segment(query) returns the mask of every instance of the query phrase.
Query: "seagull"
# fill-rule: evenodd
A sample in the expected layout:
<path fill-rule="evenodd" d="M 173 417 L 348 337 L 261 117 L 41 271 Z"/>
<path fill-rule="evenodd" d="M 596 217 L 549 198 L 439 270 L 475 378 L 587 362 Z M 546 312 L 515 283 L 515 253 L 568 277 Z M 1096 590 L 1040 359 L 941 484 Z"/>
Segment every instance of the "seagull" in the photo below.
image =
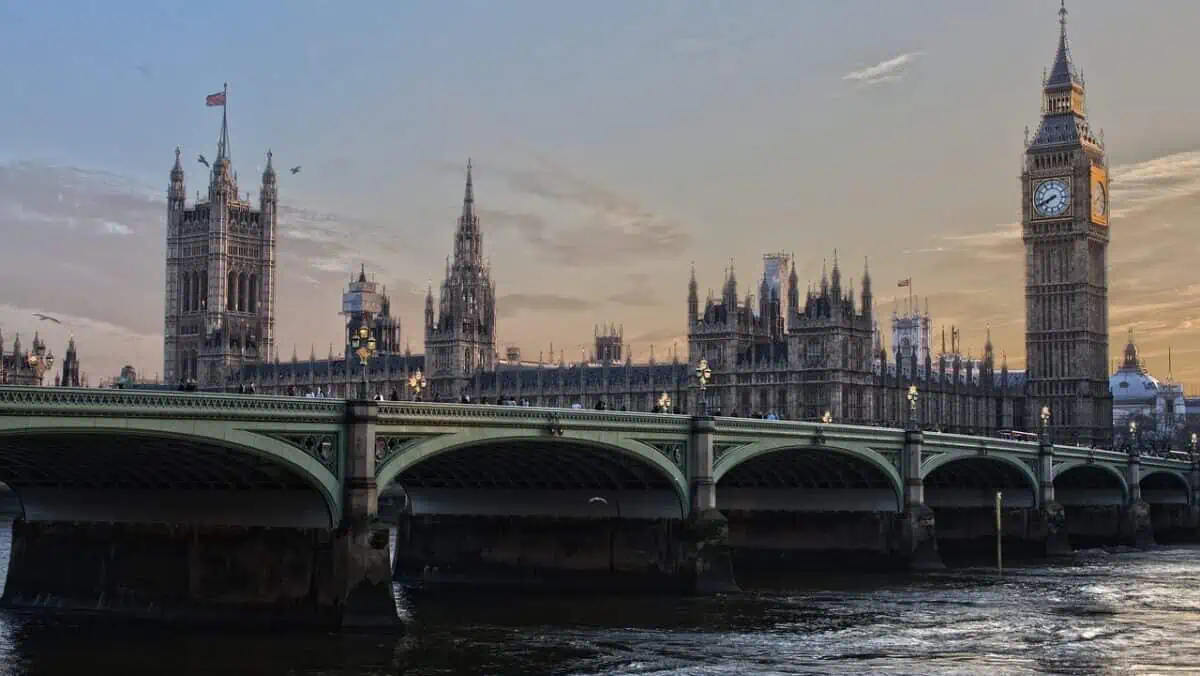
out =
<path fill-rule="evenodd" d="M 203 154 L 199 154 L 197 159 L 199 160 L 197 161 L 207 167 L 210 167 L 209 161 L 205 158 Z"/>
<path fill-rule="evenodd" d="M 301 171 L 301 166 L 297 165 L 297 166 L 291 168 L 290 171 L 293 176 Z"/>
<path fill-rule="evenodd" d="M 604 504 L 608 504 L 608 502 L 605 498 L 598 496 L 594 496 L 588 500 L 589 504 L 597 503 Z"/>
<path fill-rule="evenodd" d="M 32 315 L 42 321 L 51 321 L 57 324 L 63 323 L 58 319 L 54 317 L 45 314 L 39 313 L 35 313 Z"/>

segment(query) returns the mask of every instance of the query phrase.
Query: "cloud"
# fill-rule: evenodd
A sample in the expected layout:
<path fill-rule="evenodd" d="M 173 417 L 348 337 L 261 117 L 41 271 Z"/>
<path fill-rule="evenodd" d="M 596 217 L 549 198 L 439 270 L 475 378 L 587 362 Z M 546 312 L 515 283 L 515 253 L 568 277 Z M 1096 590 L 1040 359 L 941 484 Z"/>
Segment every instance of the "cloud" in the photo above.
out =
<path fill-rule="evenodd" d="M 560 313 L 585 311 L 593 308 L 593 303 L 585 299 L 549 293 L 513 293 L 500 296 L 496 299 L 497 318 L 511 317 L 525 311 Z"/>
<path fill-rule="evenodd" d="M 675 257 L 691 246 L 691 235 L 683 224 L 646 208 L 635 201 L 597 183 L 579 176 L 559 164 L 544 159 L 539 168 L 532 170 L 501 170 L 511 188 L 523 196 L 532 197 L 556 210 L 555 227 L 545 216 L 526 210 L 486 210 L 480 213 L 493 218 L 498 226 L 511 229 L 536 249 L 564 265 L 601 267 L 610 266 L 627 266 L 631 261 Z"/>
<path fill-rule="evenodd" d="M 1200 150 L 1178 153 L 1141 162 L 1113 167 L 1110 176 L 1112 213 L 1114 221 L 1140 213 L 1168 201 L 1200 195 Z"/>
<path fill-rule="evenodd" d="M 857 83 L 864 86 L 869 86 L 900 79 L 909 65 L 916 59 L 925 53 L 920 51 L 915 51 L 902 54 L 870 66 L 850 72 L 842 76 L 843 80 Z"/>
<path fill-rule="evenodd" d="M 133 231 L 129 226 L 111 221 L 101 221 L 102 231 L 105 234 L 123 236 L 127 236 L 133 233 Z"/>

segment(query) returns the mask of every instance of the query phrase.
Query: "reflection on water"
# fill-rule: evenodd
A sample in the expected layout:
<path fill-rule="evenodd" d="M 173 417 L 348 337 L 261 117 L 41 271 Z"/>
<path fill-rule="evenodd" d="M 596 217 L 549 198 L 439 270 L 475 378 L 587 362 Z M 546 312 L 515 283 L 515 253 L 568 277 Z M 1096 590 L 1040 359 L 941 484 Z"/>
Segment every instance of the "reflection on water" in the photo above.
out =
<path fill-rule="evenodd" d="M 1016 674 L 1195 673 L 1200 647 L 1200 548 L 1174 548 L 1126 554 L 1087 553 L 1070 565 L 1012 568 L 1000 579 L 987 570 L 972 569 L 927 576 L 865 576 L 777 581 L 755 592 L 720 598 L 458 595 L 402 596 L 406 635 L 189 631 L 105 620 L 0 614 L 0 674 L 303 674 L 310 675 L 355 674 L 887 674 Z M 10 537 L 6 528 L 0 534 L 0 563 L 7 567 Z"/>

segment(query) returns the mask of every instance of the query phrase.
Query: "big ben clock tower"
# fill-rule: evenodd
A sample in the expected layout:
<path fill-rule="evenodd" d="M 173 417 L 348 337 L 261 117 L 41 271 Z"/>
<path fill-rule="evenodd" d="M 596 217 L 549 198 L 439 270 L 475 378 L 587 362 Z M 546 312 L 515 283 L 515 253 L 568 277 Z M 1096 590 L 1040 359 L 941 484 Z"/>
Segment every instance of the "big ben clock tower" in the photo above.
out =
<path fill-rule="evenodd" d="M 1041 122 L 1032 140 L 1027 141 L 1022 184 L 1022 228 L 1026 254 L 1026 343 L 1029 411 L 1026 420 L 1039 425 L 1043 407 L 1049 409 L 1050 434 L 1056 442 L 1109 447 L 1112 439 L 1112 406 L 1107 377 L 1108 339 L 1107 252 L 1109 237 L 1108 175 L 1102 140 L 1091 131 L 1086 116 L 1084 81 L 1071 60 L 1066 33 L 1066 6 L 1059 10 L 1060 36 L 1054 63 L 1045 79 Z"/>

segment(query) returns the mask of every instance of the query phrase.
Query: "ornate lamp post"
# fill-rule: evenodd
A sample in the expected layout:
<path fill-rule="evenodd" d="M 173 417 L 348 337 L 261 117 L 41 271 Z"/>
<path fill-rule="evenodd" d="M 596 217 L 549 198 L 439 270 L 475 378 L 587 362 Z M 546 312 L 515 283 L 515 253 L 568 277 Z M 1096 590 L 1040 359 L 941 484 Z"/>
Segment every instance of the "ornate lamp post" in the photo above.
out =
<path fill-rule="evenodd" d="M 35 353 L 30 353 L 26 360 L 29 367 L 34 371 L 38 386 L 42 385 L 44 373 L 52 367 L 55 359 L 52 353 L 47 353 L 43 356 Z"/>
<path fill-rule="evenodd" d="M 1049 439 L 1049 424 L 1051 416 L 1051 409 L 1047 406 L 1042 406 L 1040 414 L 1041 428 L 1041 432 L 1043 439 Z"/>
<path fill-rule="evenodd" d="M 672 401 L 668 394 L 664 391 L 659 398 L 657 402 L 661 413 L 669 413 Z"/>
<path fill-rule="evenodd" d="M 1137 430 L 1138 426 L 1136 421 L 1131 420 L 1128 425 L 1129 430 L 1129 434 L 1130 444 L 1131 448 L 1137 448 Z"/>
<path fill-rule="evenodd" d="M 698 404 L 700 416 L 707 416 L 706 387 L 712 376 L 712 372 L 706 359 L 701 359 L 698 364 L 695 370 L 698 382 L 699 400 Z"/>
<path fill-rule="evenodd" d="M 362 392 L 361 397 L 364 401 L 369 398 L 368 381 L 368 362 L 376 354 L 376 340 L 369 328 L 364 323 L 351 338 L 351 347 L 359 359 L 362 370 Z"/>
<path fill-rule="evenodd" d="M 1200 455 L 1197 451 L 1198 439 L 1198 434 L 1194 432 L 1190 436 L 1190 448 L 1191 452 L 1190 455 L 1193 466 L 1197 466 L 1200 465 Z"/>
<path fill-rule="evenodd" d="M 408 385 L 414 396 L 414 401 L 420 401 L 421 392 L 427 387 L 427 381 L 420 370 L 418 370 L 412 374 L 408 380 Z"/>
<path fill-rule="evenodd" d="M 833 418 L 831 412 L 827 410 L 824 413 L 821 418 L 821 422 L 827 424 L 832 424 Z"/>
<path fill-rule="evenodd" d="M 909 386 L 907 397 L 909 404 L 909 421 L 910 429 L 914 430 L 919 428 L 918 408 L 919 394 L 918 389 L 915 384 Z"/>

